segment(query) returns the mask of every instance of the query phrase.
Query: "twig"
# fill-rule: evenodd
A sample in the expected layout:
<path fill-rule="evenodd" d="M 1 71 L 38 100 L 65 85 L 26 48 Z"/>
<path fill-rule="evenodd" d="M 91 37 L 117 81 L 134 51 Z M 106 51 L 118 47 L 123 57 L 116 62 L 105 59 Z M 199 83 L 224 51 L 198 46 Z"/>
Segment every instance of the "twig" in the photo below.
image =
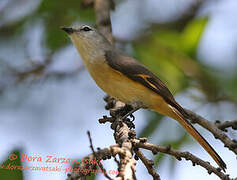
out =
<path fill-rule="evenodd" d="M 91 136 L 90 131 L 87 131 L 88 137 L 89 137 L 90 147 L 95 157 L 95 151 L 92 143 L 92 139 Z"/>
<path fill-rule="evenodd" d="M 227 130 L 226 129 L 231 127 L 232 129 L 237 130 L 237 120 L 232 120 L 234 121 L 228 121 L 221 123 L 223 122 L 217 121 L 216 121 L 215 125 L 221 130 L 222 130 L 226 132 Z"/>
<path fill-rule="evenodd" d="M 6 81 L 1 81 L 0 84 L 0 93 L 6 92 L 7 90 L 23 83 L 24 82 L 30 82 L 30 84 L 41 82 L 44 80 L 53 79 L 51 78 L 60 79 L 71 77 L 74 76 L 78 74 L 83 70 L 84 70 L 84 66 L 80 66 L 76 69 L 69 72 L 47 72 L 47 68 L 52 64 L 52 55 L 49 55 L 46 59 L 43 64 L 34 64 L 27 68 L 20 70 L 10 66 L 10 65 L 0 60 L 0 65 L 5 67 L 6 71 L 4 73 Z M 10 79 L 11 81 L 8 80 Z"/>
<path fill-rule="evenodd" d="M 93 153 L 94 157 L 96 157 L 97 160 L 98 157 L 96 155 L 92 142 L 92 137 L 91 139 L 90 131 L 87 131 L 87 132 L 89 139 L 90 143 L 90 147 Z M 99 166 L 103 173 L 104 172 L 106 171 L 101 163 L 100 162 Z M 107 179 L 112 180 L 112 178 L 107 175 L 109 174 L 105 173 L 104 174 L 104 175 Z"/>
<path fill-rule="evenodd" d="M 153 26 L 157 28 L 164 29 L 178 29 L 176 30 L 182 31 L 190 21 L 191 20 L 195 17 L 200 8 L 206 1 L 204 0 L 195 0 L 192 5 L 179 17 L 178 17 L 172 21 L 158 24 L 154 24 Z"/>
<path fill-rule="evenodd" d="M 136 150 L 135 152 L 137 157 L 138 156 L 146 167 L 149 173 L 153 178 L 155 180 L 160 180 L 160 176 L 157 174 L 155 170 L 152 166 L 154 165 L 154 161 L 150 160 L 148 160 L 140 150 Z"/>
<path fill-rule="evenodd" d="M 237 155 L 237 143 L 229 138 L 226 134 L 215 125 L 215 123 L 209 121 L 200 116 L 193 112 L 189 110 L 185 109 L 185 110 L 188 114 L 189 118 L 190 119 L 192 123 L 196 123 L 200 125 L 209 131 L 214 135 L 214 137 L 222 141 L 223 142 L 225 147 L 226 147 Z"/>
<path fill-rule="evenodd" d="M 115 156 L 114 159 L 114 160 L 119 167 L 120 162 L 119 161 Z"/>

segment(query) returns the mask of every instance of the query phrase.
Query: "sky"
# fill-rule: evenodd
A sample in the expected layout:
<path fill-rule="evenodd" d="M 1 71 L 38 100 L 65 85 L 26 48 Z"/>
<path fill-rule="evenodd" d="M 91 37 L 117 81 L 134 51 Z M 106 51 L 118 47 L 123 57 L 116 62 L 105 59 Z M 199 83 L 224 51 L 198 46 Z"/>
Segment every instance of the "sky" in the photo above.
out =
<path fill-rule="evenodd" d="M 28 88 L 20 86 L 10 90 L 0 103 L 0 135 L 1 139 L 0 144 L 0 161 L 4 160 L 14 148 L 21 148 L 26 155 L 45 158 L 48 156 L 77 158 L 82 157 L 90 153 L 89 142 L 86 132 L 90 130 L 94 146 L 104 148 L 114 144 L 113 133 L 108 124 L 102 125 L 98 123 L 98 119 L 109 113 L 104 108 L 105 102 L 102 100 L 105 94 L 96 85 L 90 77 L 87 71 L 83 70 L 75 77 L 58 81 L 49 80 L 35 84 L 27 84 Z M 211 14 L 211 19 L 208 24 L 199 46 L 198 54 L 205 63 L 226 72 L 234 71 L 236 64 L 237 24 L 235 18 L 237 14 L 236 8 L 237 4 L 236 0 L 219 1 L 213 0 L 207 7 L 203 8 L 199 15 Z M 130 0 L 117 5 L 115 11 L 111 13 L 113 34 L 118 39 L 132 40 L 145 31 L 152 23 L 166 21 L 179 14 L 187 7 L 191 4 L 192 0 L 167 1 L 157 0 L 138 1 Z M 28 42 L 27 48 L 33 58 L 40 62 L 45 56 L 42 47 L 43 28 L 40 20 L 35 22 L 33 28 L 27 26 L 24 35 L 11 41 L 4 38 L 0 40 L 0 59 L 9 59 L 14 66 L 21 66 L 25 64 L 25 55 L 21 48 L 22 41 Z M 183 160 L 176 163 L 176 167 L 172 173 L 169 168 L 169 161 L 164 161 L 157 170 L 162 179 L 189 180 L 191 175 L 193 180 L 198 179 L 218 180 L 215 175 L 208 175 L 205 170 L 200 167 L 193 167 L 191 163 Z M 72 70 L 82 65 L 80 57 L 73 46 L 70 45 L 54 55 L 54 64 L 48 68 L 48 72 L 57 71 L 61 72 Z M 211 118 L 210 111 L 217 111 L 210 104 L 202 105 L 191 98 L 191 94 L 201 94 L 196 90 L 190 89 L 176 96 L 177 101 L 185 107 L 191 109 L 207 118 Z M 236 166 L 237 162 L 235 156 L 208 132 L 198 126 L 198 129 L 223 157 L 228 167 L 227 172 L 237 178 Z M 150 142 L 157 143 L 165 137 L 169 139 L 175 139 L 181 128 L 177 123 L 169 118 L 165 119 L 153 136 L 149 138 Z M 21 8 L 24 3 L 33 1 L 22 0 L 12 9 L 5 9 L 0 19 L 0 25 L 25 15 Z M 47 180 L 52 178 L 61 180 L 66 178 L 65 172 L 51 173 L 25 171 L 25 179 L 36 180 L 42 179 Z M 216 164 L 196 142 L 183 146 L 181 150 L 190 152 L 216 165 Z M 135 113 L 136 119 L 136 129 L 137 135 L 146 124 L 148 111 L 140 110 Z M 222 120 L 236 119 L 237 113 L 232 105 L 227 103 L 223 103 L 219 106 L 224 109 Z M 152 179 L 142 163 L 138 160 L 137 167 L 137 179 Z M 32 12 L 40 1 L 29 3 L 26 12 Z M 117 170 L 114 161 L 109 161 L 104 164 L 108 169 Z M 45 163 L 22 162 L 26 165 L 34 165 L 43 166 L 49 164 Z M 150 159 L 153 154 L 143 151 Z M 169 133 L 162 127 L 166 127 L 169 122 Z M 4 1 L 0 1 L 0 10 L 4 5 Z M 100 174 L 98 179 L 105 179 Z M 68 167 L 63 165 L 62 169 Z M 236 137 L 236 133 L 231 136 Z M 166 155 L 166 159 L 171 158 Z"/>

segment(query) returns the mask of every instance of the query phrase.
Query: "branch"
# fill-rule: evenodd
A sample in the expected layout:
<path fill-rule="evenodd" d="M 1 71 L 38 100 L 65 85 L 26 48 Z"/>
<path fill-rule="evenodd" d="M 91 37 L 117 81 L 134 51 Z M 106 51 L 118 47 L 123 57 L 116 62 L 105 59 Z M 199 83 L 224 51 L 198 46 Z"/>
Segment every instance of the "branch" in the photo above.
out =
<path fill-rule="evenodd" d="M 235 140 L 231 140 L 222 130 L 220 130 L 216 124 L 205 119 L 199 115 L 189 110 L 185 109 L 192 123 L 196 123 L 200 125 L 209 131 L 213 134 L 215 138 L 221 140 L 224 144 L 225 148 L 226 147 L 237 155 L 237 142 Z M 226 126 L 227 123 L 223 124 Z"/>
<path fill-rule="evenodd" d="M 104 99 L 108 102 L 106 108 L 110 108 L 110 113 L 114 115 L 111 117 L 104 116 L 103 118 L 98 121 L 101 123 L 111 123 L 111 128 L 115 131 L 114 136 L 117 144 L 114 149 L 110 152 L 114 158 L 117 153 L 120 156 L 119 169 L 122 173 L 119 173 L 119 176 L 115 179 L 118 180 L 123 179 L 127 172 L 131 180 L 136 178 L 132 175 L 135 171 L 135 164 L 134 160 L 131 155 L 132 155 L 134 151 L 136 155 L 135 158 L 137 161 L 139 157 L 146 167 L 148 171 L 153 177 L 153 179 L 160 179 L 160 177 L 153 168 L 154 163 L 152 160 L 148 160 L 139 149 L 140 148 L 152 151 L 153 154 L 158 154 L 156 153 L 161 152 L 172 156 L 179 160 L 183 158 L 191 161 L 193 165 L 199 165 L 207 170 L 209 174 L 213 173 L 217 175 L 221 179 L 227 180 L 231 180 L 228 175 L 223 173 L 220 168 L 216 168 L 209 163 L 199 158 L 188 152 L 184 152 L 176 150 L 172 150 L 170 146 L 160 146 L 145 142 L 148 140 L 145 138 L 136 138 L 136 133 L 134 130 L 130 130 L 129 127 L 133 127 L 128 123 L 122 122 L 119 118 L 121 115 L 119 110 L 123 104 L 119 103 L 119 101 L 116 101 L 112 98 L 108 97 Z M 222 130 L 217 129 L 220 131 Z"/>
<path fill-rule="evenodd" d="M 171 147 L 170 146 L 164 147 L 165 146 L 160 146 L 145 142 L 141 142 L 140 140 L 134 139 L 132 141 L 134 146 L 137 148 L 141 148 L 146 149 L 152 151 L 155 155 L 157 152 L 161 152 L 167 154 L 168 154 L 175 157 L 176 159 L 181 160 L 183 158 L 187 160 L 189 160 L 194 164 L 192 165 L 196 165 L 196 164 L 201 166 L 207 170 L 209 174 L 213 173 L 215 174 L 223 180 L 230 180 L 229 175 L 224 175 L 226 174 L 222 173 L 220 168 L 216 168 L 209 164 L 211 163 L 204 161 L 188 152 L 183 152 L 176 150 L 171 149 Z"/>
<path fill-rule="evenodd" d="M 39 64 L 35 64 L 31 63 L 32 64 L 30 67 L 22 69 L 18 69 L 11 66 L 3 60 L 0 60 L 0 65 L 5 68 L 4 77 L 7 81 L 0 81 L 0 93 L 4 92 L 10 88 L 12 88 L 24 82 L 30 82 L 31 84 L 39 82 L 39 81 L 42 82 L 42 80 L 47 80 L 51 78 L 60 79 L 71 77 L 81 72 L 84 68 L 82 65 L 76 68 L 76 69 L 69 72 L 47 72 L 48 67 L 53 63 L 53 62 L 52 54 L 45 59 L 43 63 Z M 34 61 L 30 60 L 28 61 L 32 62 Z"/>

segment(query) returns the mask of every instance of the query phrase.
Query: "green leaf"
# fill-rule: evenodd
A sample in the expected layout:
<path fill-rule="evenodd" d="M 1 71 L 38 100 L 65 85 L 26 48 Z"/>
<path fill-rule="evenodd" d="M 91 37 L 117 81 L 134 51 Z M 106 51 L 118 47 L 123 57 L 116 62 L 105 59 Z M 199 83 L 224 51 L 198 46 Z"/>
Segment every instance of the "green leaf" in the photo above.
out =
<path fill-rule="evenodd" d="M 22 168 L 22 164 L 19 157 L 20 157 L 20 151 L 18 150 L 14 150 L 16 151 L 11 152 L 9 156 L 8 158 L 7 156 L 7 160 L 6 160 L 1 164 L 0 169 L 0 179 L 3 180 L 23 180 L 23 171 L 21 170 Z"/>
<path fill-rule="evenodd" d="M 187 26 L 184 29 L 181 35 L 180 41 L 181 47 L 181 48 L 183 51 L 184 52 L 192 57 L 195 57 L 196 55 L 198 45 L 200 41 L 200 39 L 205 29 L 206 25 L 208 21 L 208 19 L 207 17 L 203 17 L 205 18 L 195 19 L 189 22 Z"/>

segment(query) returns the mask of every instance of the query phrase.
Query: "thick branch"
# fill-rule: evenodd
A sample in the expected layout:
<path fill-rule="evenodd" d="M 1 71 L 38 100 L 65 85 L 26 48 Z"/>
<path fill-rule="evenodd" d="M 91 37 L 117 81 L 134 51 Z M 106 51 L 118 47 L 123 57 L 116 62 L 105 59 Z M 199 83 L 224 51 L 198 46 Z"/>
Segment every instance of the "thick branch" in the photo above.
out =
<path fill-rule="evenodd" d="M 110 17 L 110 10 L 114 5 L 112 0 L 95 0 L 94 3 L 94 9 L 96 17 L 96 21 L 97 29 L 113 44 L 114 42 L 112 34 L 112 29 Z"/>
<path fill-rule="evenodd" d="M 116 143 L 120 145 L 121 149 L 124 153 L 123 154 L 119 154 L 120 159 L 119 168 L 119 174 L 117 178 L 115 179 L 136 179 L 135 176 L 135 171 L 136 162 L 134 158 L 133 157 L 133 153 L 132 144 L 130 140 L 130 137 L 131 131 L 128 127 L 128 125 L 123 122 L 119 117 L 115 117 L 111 118 L 104 117 L 104 118 L 99 120 L 100 123 L 110 122 L 111 123 L 112 121 L 111 127 L 114 131 L 114 137 L 116 141 Z M 111 109 L 111 111 L 115 111 L 116 109 L 120 109 L 121 107 L 119 103 L 116 103 L 115 105 L 117 104 L 117 108 L 116 106 Z"/>

